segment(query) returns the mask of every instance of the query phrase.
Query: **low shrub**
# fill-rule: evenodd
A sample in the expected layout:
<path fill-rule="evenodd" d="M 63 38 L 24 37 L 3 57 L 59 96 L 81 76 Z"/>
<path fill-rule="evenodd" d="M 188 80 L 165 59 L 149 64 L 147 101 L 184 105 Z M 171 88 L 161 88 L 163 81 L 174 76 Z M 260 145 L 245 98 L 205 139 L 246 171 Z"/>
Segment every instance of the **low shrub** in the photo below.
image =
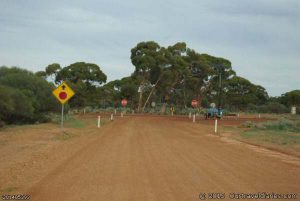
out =
<path fill-rule="evenodd" d="M 256 124 L 254 122 L 250 121 L 247 121 L 243 123 L 243 126 L 248 128 L 252 128 L 256 127 Z"/>
<path fill-rule="evenodd" d="M 279 114 L 288 113 L 290 112 L 289 108 L 282 104 L 275 102 L 270 102 L 266 104 L 258 106 L 253 104 L 248 104 L 247 109 L 248 112 L 253 113 L 272 113 Z"/>
<path fill-rule="evenodd" d="M 298 121 L 293 121 L 285 119 L 281 119 L 281 120 L 273 122 L 267 122 L 263 123 L 264 127 L 268 130 L 281 131 L 300 132 L 300 122 Z"/>
<path fill-rule="evenodd" d="M 277 121 L 272 121 L 260 123 L 256 123 L 249 121 L 247 121 L 242 125 L 248 128 L 251 128 L 260 130 L 279 131 L 299 132 L 300 132 L 300 121 L 294 121 L 283 118 Z"/>
<path fill-rule="evenodd" d="M 5 122 L 0 120 L 0 128 L 3 128 L 5 126 Z"/>

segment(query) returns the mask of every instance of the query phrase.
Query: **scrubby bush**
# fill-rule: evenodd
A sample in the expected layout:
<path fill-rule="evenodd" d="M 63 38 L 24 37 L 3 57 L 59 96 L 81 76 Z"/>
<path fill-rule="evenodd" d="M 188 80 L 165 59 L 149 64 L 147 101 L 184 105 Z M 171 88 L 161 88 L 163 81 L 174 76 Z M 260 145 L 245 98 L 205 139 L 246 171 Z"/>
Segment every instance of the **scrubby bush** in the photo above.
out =
<path fill-rule="evenodd" d="M 4 127 L 5 126 L 5 122 L 0 119 L 0 128 Z"/>
<path fill-rule="evenodd" d="M 273 122 L 267 122 L 263 123 L 264 127 L 268 130 L 272 130 L 276 131 L 277 130 L 282 131 L 299 132 L 300 132 L 300 122 L 298 121 L 293 121 L 285 119 L 281 119 L 281 120 Z"/>
<path fill-rule="evenodd" d="M 258 106 L 253 104 L 252 103 L 247 105 L 247 111 L 253 113 L 273 113 L 277 114 L 288 113 L 290 112 L 289 108 L 284 105 L 277 102 L 270 102 L 266 104 Z"/>
<path fill-rule="evenodd" d="M 283 118 L 277 121 L 272 121 L 260 123 L 255 123 L 250 121 L 246 121 L 243 125 L 248 128 L 253 128 L 261 130 L 280 131 L 299 132 L 300 132 L 300 121 L 298 120 L 294 120 L 294 121 Z"/>
<path fill-rule="evenodd" d="M 54 86 L 42 78 L 26 70 L 15 68 L 0 67 L 0 119 L 4 122 L 9 124 L 16 123 L 24 123 L 45 122 L 49 119 L 45 116 L 47 112 L 52 111 L 56 111 L 60 108 L 58 103 L 52 95 L 51 93 L 54 87 Z"/>
<path fill-rule="evenodd" d="M 253 128 L 257 125 L 253 122 L 251 121 L 247 121 L 243 123 L 243 127 L 244 126 L 248 128 Z"/>
<path fill-rule="evenodd" d="M 267 104 L 260 107 L 261 112 L 270 113 L 288 113 L 289 111 L 289 110 L 285 105 L 275 102 L 271 102 Z"/>

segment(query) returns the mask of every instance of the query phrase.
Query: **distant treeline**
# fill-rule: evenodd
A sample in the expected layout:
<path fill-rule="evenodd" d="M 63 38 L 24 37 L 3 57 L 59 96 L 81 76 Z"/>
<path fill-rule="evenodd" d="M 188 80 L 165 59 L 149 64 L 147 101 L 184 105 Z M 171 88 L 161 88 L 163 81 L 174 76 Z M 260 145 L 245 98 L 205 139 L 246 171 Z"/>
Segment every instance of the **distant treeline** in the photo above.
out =
<path fill-rule="evenodd" d="M 120 99 L 127 98 L 129 107 L 141 113 L 151 106 L 151 102 L 159 103 L 163 114 L 168 106 L 175 106 L 179 108 L 186 108 L 191 107 L 191 100 L 196 99 L 200 103 L 199 107 L 207 108 L 213 101 L 218 106 L 231 111 L 240 111 L 280 113 L 289 112 L 292 105 L 300 107 L 300 90 L 288 92 L 279 97 L 270 97 L 264 87 L 252 83 L 248 80 L 236 75 L 229 60 L 205 54 L 201 54 L 187 47 L 185 43 L 180 43 L 167 47 L 163 47 L 152 41 L 138 43 L 131 51 L 131 61 L 135 68 L 130 76 L 106 83 L 107 77 L 97 64 L 79 62 L 63 67 L 56 63 L 48 65 L 45 70 L 34 73 L 18 68 L 0 67 L 0 124 L 42 122 L 48 120 L 47 113 L 58 111 L 60 106 L 50 92 L 65 79 L 77 94 L 68 103 L 71 108 L 83 108 L 89 106 L 95 108 L 120 107 Z"/>

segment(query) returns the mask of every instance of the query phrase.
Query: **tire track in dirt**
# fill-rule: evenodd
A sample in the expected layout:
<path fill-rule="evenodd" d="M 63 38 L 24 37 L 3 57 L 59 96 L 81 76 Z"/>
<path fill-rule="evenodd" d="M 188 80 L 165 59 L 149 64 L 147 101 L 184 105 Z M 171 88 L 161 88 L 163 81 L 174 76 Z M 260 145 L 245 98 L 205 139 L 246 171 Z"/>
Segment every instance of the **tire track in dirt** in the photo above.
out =
<path fill-rule="evenodd" d="M 32 196 L 32 200 L 63 200 L 67 201 L 88 200 L 108 200 L 113 201 L 126 200 L 130 201 L 141 200 L 199 200 L 198 196 L 199 192 L 221 192 L 225 193 L 236 192 L 254 192 L 299 193 L 300 177 L 300 167 L 286 163 L 238 144 L 231 144 L 223 141 L 219 138 L 207 136 L 208 128 L 199 124 L 190 124 L 186 122 L 175 122 L 167 118 L 151 117 L 126 117 L 101 128 L 101 135 L 63 163 L 28 191 Z"/>

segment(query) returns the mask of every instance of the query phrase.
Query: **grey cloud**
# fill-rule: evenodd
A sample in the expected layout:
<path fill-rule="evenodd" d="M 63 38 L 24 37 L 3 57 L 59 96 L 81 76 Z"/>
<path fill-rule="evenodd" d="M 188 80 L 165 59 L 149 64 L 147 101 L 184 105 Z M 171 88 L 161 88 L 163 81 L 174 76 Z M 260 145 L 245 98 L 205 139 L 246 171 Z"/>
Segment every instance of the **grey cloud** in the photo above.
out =
<path fill-rule="evenodd" d="M 278 95 L 289 90 L 299 88 L 300 82 L 296 75 L 299 74 L 299 58 L 300 48 L 299 1 L 295 0 L 247 0 L 243 1 L 235 0 L 224 1 L 218 0 L 194 0 L 188 1 L 166 0 L 140 1 L 130 0 L 126 1 L 116 0 L 107 1 L 89 0 L 60 1 L 2 0 L 0 4 L 1 9 L 0 18 L 0 65 L 18 65 L 35 71 L 40 70 L 50 63 L 57 62 L 66 65 L 78 61 L 94 62 L 100 65 L 104 72 L 108 74 L 109 80 L 115 79 L 130 75 L 134 69 L 130 61 L 130 49 L 140 41 L 154 40 L 165 46 L 181 41 L 187 42 L 188 46 L 202 53 L 208 53 L 230 59 L 237 73 L 260 85 L 265 86 L 271 95 Z"/>

